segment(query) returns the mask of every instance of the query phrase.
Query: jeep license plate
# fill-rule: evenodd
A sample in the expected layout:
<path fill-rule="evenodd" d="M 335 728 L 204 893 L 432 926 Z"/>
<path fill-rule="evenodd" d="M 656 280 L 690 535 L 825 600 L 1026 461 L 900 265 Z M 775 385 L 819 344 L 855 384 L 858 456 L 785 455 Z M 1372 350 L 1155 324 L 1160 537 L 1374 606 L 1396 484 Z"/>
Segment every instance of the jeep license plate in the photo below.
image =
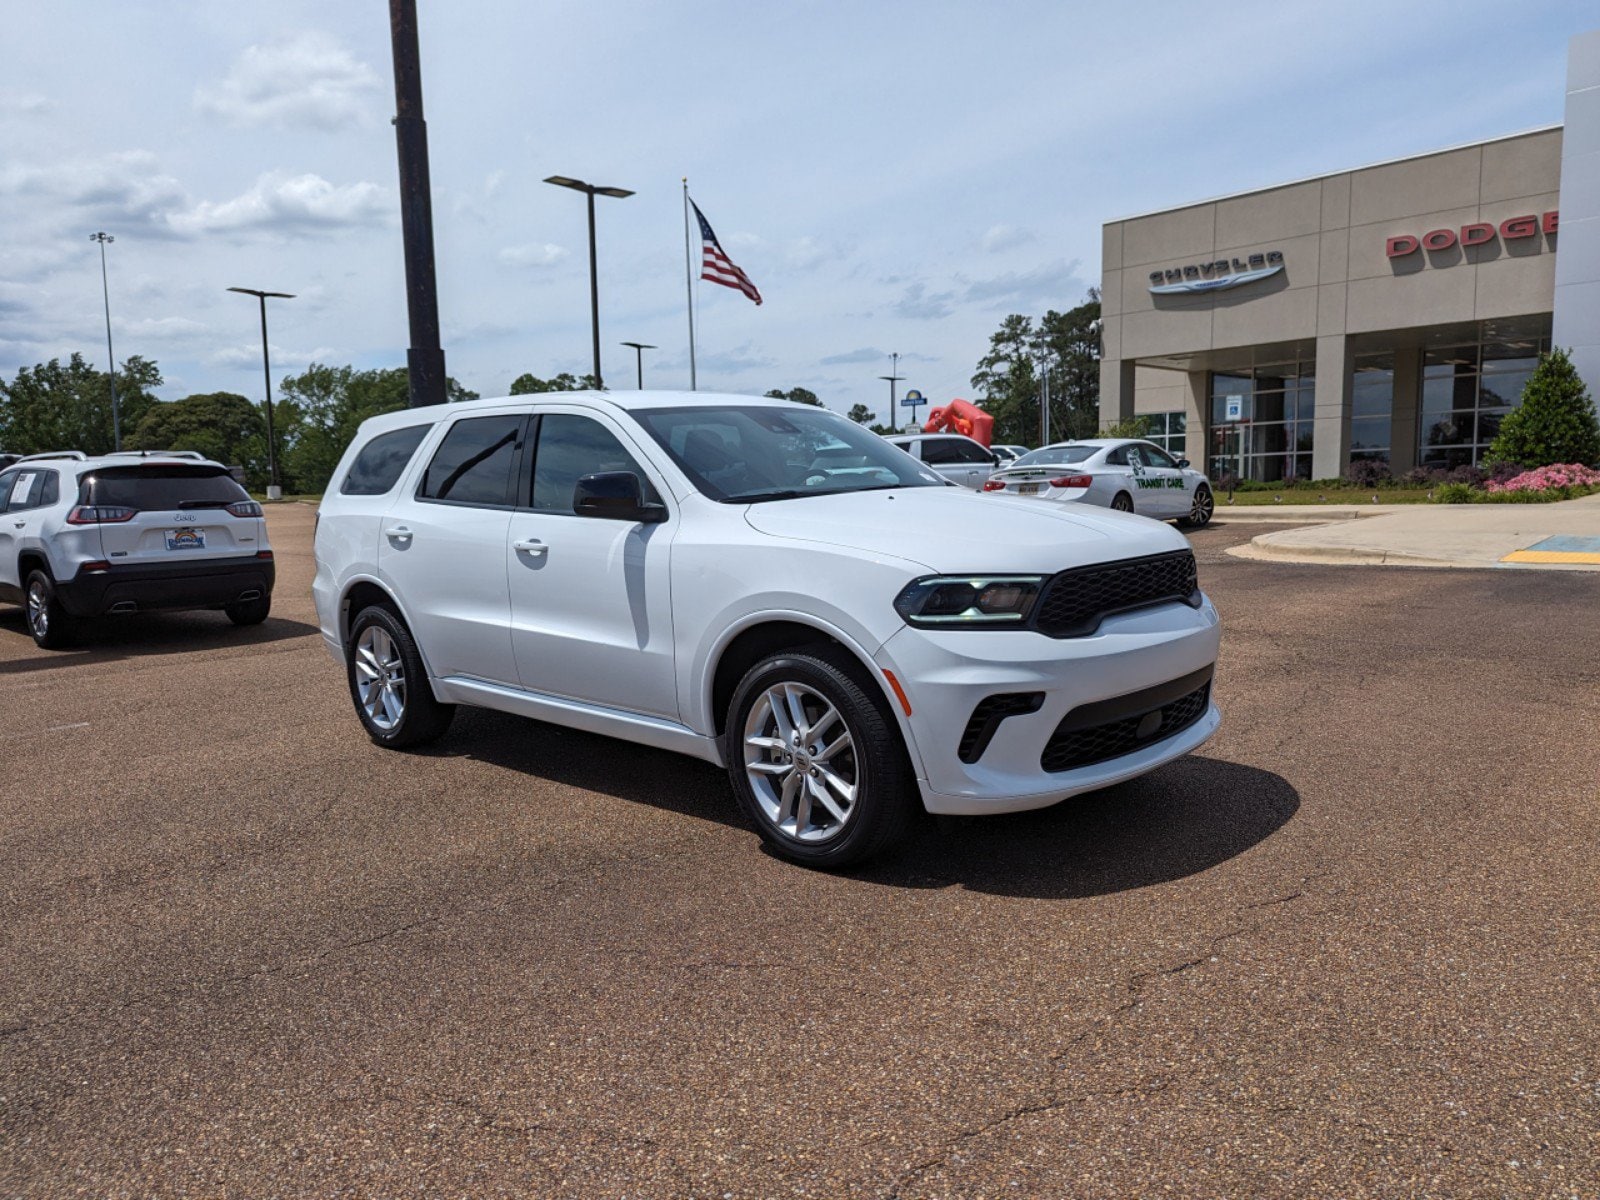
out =
<path fill-rule="evenodd" d="M 166 546 L 169 551 L 203 550 L 205 546 L 205 529 L 190 529 L 170 530 L 166 531 Z"/>

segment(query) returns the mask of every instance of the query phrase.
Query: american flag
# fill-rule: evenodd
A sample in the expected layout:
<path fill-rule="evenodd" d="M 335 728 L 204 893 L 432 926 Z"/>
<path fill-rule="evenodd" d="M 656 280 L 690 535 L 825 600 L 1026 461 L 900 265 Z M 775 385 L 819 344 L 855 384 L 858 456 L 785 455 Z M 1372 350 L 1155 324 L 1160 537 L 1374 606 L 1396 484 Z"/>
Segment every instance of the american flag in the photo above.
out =
<path fill-rule="evenodd" d="M 740 290 L 758 306 L 762 303 L 761 295 L 744 271 L 735 265 L 724 252 L 705 216 L 691 200 L 693 208 L 701 230 L 703 250 L 702 279 Z"/>

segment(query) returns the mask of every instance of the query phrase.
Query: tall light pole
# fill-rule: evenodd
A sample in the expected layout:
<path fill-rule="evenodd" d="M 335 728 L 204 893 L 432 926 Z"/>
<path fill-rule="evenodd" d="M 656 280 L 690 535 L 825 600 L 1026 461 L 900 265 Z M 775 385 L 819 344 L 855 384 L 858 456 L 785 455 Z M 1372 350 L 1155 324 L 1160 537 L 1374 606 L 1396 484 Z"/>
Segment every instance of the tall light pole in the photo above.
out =
<path fill-rule="evenodd" d="M 267 298 L 294 298 L 293 294 L 271 292 L 239 287 L 229 287 L 228 291 L 255 296 L 259 299 L 265 388 L 265 412 L 266 416 L 269 477 L 267 495 L 269 500 L 281 499 L 282 491 L 276 458 L 266 314 L 265 302 Z"/>
<path fill-rule="evenodd" d="M 111 324 L 109 314 L 109 294 L 105 246 L 115 240 L 113 235 L 101 231 L 90 235 L 91 240 L 99 242 L 102 262 L 102 275 L 107 339 L 110 393 L 113 420 L 114 450 L 121 451 L 120 412 L 115 383 L 115 361 L 112 346 Z"/>
<path fill-rule="evenodd" d="M 898 427 L 897 400 L 896 384 L 903 378 L 897 375 L 898 352 L 893 352 L 892 358 L 891 374 L 878 377 L 889 382 L 891 395 L 890 416 L 891 427 Z"/>
<path fill-rule="evenodd" d="M 657 346 L 629 341 L 626 341 L 620 344 L 636 349 L 636 365 L 638 380 L 638 389 L 642 391 L 642 350 L 647 349 L 653 349 Z"/>
<path fill-rule="evenodd" d="M 603 187 L 565 176 L 550 176 L 544 182 L 585 193 L 587 197 L 593 350 L 593 375 L 597 389 L 603 386 L 601 367 L 594 198 L 597 194 L 620 199 L 635 195 L 632 191 L 615 187 Z"/>

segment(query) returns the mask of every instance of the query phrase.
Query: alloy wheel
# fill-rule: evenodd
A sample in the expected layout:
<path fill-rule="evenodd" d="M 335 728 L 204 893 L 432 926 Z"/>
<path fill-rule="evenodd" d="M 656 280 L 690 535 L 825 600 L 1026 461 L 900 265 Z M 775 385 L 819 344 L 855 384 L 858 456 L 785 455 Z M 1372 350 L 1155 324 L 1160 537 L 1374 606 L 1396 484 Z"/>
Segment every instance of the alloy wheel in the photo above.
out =
<path fill-rule="evenodd" d="M 1196 493 L 1191 507 L 1190 520 L 1196 524 L 1203 525 L 1209 521 L 1214 511 L 1214 498 L 1208 488 L 1199 488 Z"/>
<path fill-rule="evenodd" d="M 750 709 L 743 735 L 745 767 L 749 784 L 766 819 L 781 833 L 801 842 L 818 843 L 833 840 L 847 827 L 856 808 L 859 773 L 853 733 L 835 705 L 810 686 L 785 681 L 768 688 Z"/>
<path fill-rule="evenodd" d="M 359 634 L 355 654 L 355 678 L 359 702 L 366 717 L 376 729 L 387 732 L 397 727 L 405 715 L 406 683 L 404 664 L 394 638 L 381 626 L 369 625 Z"/>
<path fill-rule="evenodd" d="M 49 635 L 49 599 L 44 583 L 36 578 L 29 587 L 27 597 L 27 618 L 31 633 L 36 639 L 43 640 Z"/>

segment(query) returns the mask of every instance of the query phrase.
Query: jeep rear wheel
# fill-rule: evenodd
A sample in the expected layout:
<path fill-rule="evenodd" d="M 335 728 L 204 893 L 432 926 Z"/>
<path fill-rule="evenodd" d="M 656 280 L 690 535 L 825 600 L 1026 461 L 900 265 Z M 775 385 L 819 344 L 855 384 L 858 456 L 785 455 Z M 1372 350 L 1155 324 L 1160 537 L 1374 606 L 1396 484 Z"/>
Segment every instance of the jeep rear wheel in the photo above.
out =
<path fill-rule="evenodd" d="M 44 570 L 34 569 L 27 577 L 25 589 L 25 607 L 28 629 L 36 644 L 43 649 L 62 649 L 71 645 L 76 641 L 77 623 L 63 608 L 56 594 L 54 582 Z"/>

